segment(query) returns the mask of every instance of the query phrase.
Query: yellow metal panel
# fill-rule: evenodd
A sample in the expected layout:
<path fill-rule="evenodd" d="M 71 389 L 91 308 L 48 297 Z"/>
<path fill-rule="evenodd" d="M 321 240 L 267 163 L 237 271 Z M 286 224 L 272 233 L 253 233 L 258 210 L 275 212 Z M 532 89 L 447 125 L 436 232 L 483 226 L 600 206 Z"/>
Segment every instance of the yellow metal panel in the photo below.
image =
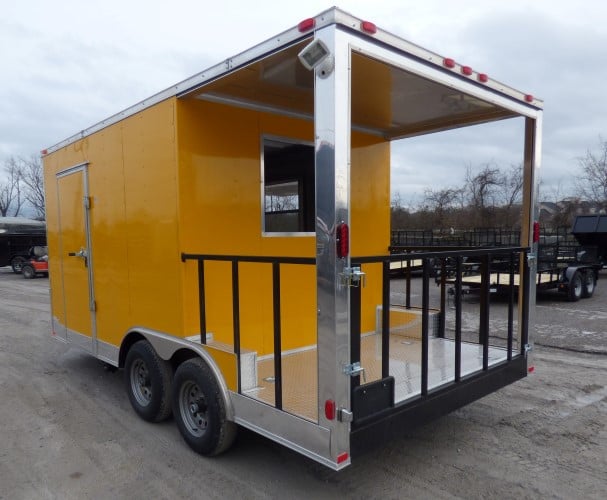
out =
<path fill-rule="evenodd" d="M 225 383 L 229 390 L 237 391 L 237 360 L 235 354 L 219 349 L 215 348 L 212 346 L 204 346 L 205 350 L 210 354 L 220 370 L 224 378 Z"/>
<path fill-rule="evenodd" d="M 262 237 L 261 146 L 263 136 L 269 135 L 313 142 L 313 123 L 196 100 L 178 101 L 178 137 L 180 180 L 180 217 L 182 250 L 188 253 L 230 255 L 315 256 L 315 236 Z M 356 133 L 352 137 L 352 168 L 351 175 L 352 223 L 352 255 L 382 255 L 387 253 L 389 242 L 389 143 L 379 138 Z M 281 301 L 282 309 L 283 349 L 293 349 L 316 343 L 316 295 L 315 270 L 313 266 L 290 266 L 283 272 Z M 241 273 L 240 293 L 241 301 L 241 330 L 243 346 L 262 355 L 272 353 L 272 300 L 271 273 L 257 263 Z M 231 269 L 210 263 L 206 272 L 207 328 L 220 342 L 233 343 L 231 283 Z M 191 334 L 199 331 L 197 273 L 195 264 L 185 264 L 184 269 L 184 297 L 185 331 Z M 381 266 L 369 266 L 367 288 L 363 296 L 362 331 L 372 331 L 375 325 L 375 308 L 381 301 Z"/>
<path fill-rule="evenodd" d="M 78 171 L 69 175 L 57 179 L 58 187 L 60 237 L 59 242 L 59 255 L 54 256 L 61 262 L 61 271 L 63 282 L 63 291 L 66 298 L 64 324 L 70 330 L 86 336 L 92 336 L 92 322 L 89 301 L 89 282 L 88 271 L 85 259 L 73 256 L 68 256 L 69 253 L 75 253 L 88 250 L 85 226 L 84 193 L 84 176 L 82 171 Z"/>
<path fill-rule="evenodd" d="M 178 101 L 178 126 L 180 170 L 180 234 L 182 250 L 188 253 L 204 254 L 270 256 L 315 256 L 315 238 L 311 236 L 283 237 L 263 237 L 261 227 L 262 212 L 261 201 L 261 144 L 264 134 L 313 142 L 313 125 L 308 122 L 195 100 Z M 240 269 L 241 324 L 242 346 L 261 355 L 273 352 L 272 272 L 270 264 L 244 264 Z M 227 264 L 208 263 L 205 269 L 207 308 L 207 328 L 219 342 L 233 344 L 231 267 Z M 285 270 L 290 279 L 281 280 L 283 297 L 301 298 L 313 305 L 303 309 L 311 312 L 302 324 L 313 325 L 305 336 L 288 331 L 290 324 L 285 329 L 286 345 L 298 346 L 316 342 L 315 282 L 294 276 L 292 270 Z M 199 332 L 198 289 L 196 264 L 185 264 L 183 268 L 185 330 L 191 334 Z M 302 277 L 314 272 L 314 266 L 305 266 L 311 269 L 301 270 Z M 290 338 L 299 339 L 291 343 Z"/>
<path fill-rule="evenodd" d="M 175 99 L 162 102 L 122 122 L 125 202 L 125 230 L 128 237 L 127 243 L 128 263 L 127 269 L 130 295 L 130 318 L 133 325 L 144 325 L 154 329 L 183 336 L 180 276 L 181 268 L 177 218 L 177 180 L 174 117 Z"/>
<path fill-rule="evenodd" d="M 86 153 L 90 161 L 89 172 L 89 189 L 91 200 L 91 207 L 90 211 L 93 277 L 96 299 L 96 309 L 97 339 L 119 347 L 125 333 L 133 324 L 130 316 L 129 275 L 128 270 L 129 256 L 127 250 L 128 233 L 126 229 L 125 214 L 125 199 L 122 124 L 117 123 L 91 136 L 86 143 Z"/>
<path fill-rule="evenodd" d="M 353 256 L 375 256 L 388 254 L 388 249 L 390 242 L 390 142 L 358 133 L 354 133 L 352 138 L 351 195 L 351 252 Z M 366 284 L 362 294 L 361 333 L 373 331 L 375 327 L 375 309 L 382 299 L 382 268 L 380 264 L 368 264 L 363 267 L 366 277 Z"/>
<path fill-rule="evenodd" d="M 58 265 L 58 208 L 53 200 L 55 172 L 83 162 L 89 162 L 89 184 L 91 200 L 91 223 L 93 280 L 97 302 L 96 318 L 98 339 L 118 346 L 127 330 L 137 325 L 178 335 L 182 335 L 179 247 L 177 233 L 177 187 L 175 159 L 174 98 L 154 106 L 44 157 L 45 177 L 48 201 L 47 220 L 49 235 L 49 257 L 51 269 L 53 313 L 64 324 L 62 287 Z"/>

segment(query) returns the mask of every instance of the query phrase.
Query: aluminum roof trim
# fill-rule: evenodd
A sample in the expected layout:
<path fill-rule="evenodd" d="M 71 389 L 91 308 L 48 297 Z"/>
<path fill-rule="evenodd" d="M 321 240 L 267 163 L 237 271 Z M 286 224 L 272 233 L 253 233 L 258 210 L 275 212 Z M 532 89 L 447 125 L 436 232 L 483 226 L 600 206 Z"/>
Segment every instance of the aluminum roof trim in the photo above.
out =
<path fill-rule="evenodd" d="M 46 154 L 49 154 L 105 128 L 171 97 L 184 97 L 200 88 L 201 86 L 270 54 L 278 51 L 313 36 L 314 31 L 334 24 L 355 32 L 358 36 L 375 41 L 409 55 L 464 80 L 470 81 L 516 100 L 526 106 L 541 110 L 543 103 L 540 99 L 533 98 L 531 102 L 526 102 L 527 94 L 492 79 L 484 83 L 477 83 L 475 79 L 479 73 L 475 71 L 468 76 L 462 74 L 463 65 L 456 62 L 454 68 L 447 68 L 443 66 L 444 57 L 379 28 L 373 35 L 362 30 L 363 20 L 334 7 L 314 16 L 315 27 L 303 33 L 295 26 L 277 35 L 184 80 L 133 105 L 47 148 Z"/>

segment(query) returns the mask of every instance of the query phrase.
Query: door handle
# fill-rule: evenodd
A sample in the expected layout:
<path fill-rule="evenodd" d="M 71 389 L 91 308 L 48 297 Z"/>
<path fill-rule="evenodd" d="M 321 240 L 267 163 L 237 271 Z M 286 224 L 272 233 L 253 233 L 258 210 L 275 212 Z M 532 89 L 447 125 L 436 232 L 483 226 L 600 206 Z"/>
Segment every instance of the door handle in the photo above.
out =
<path fill-rule="evenodd" d="M 88 252 L 82 246 L 78 252 L 70 252 L 69 251 L 68 256 L 72 257 L 76 257 L 84 259 L 84 263 L 85 267 L 88 267 Z"/>

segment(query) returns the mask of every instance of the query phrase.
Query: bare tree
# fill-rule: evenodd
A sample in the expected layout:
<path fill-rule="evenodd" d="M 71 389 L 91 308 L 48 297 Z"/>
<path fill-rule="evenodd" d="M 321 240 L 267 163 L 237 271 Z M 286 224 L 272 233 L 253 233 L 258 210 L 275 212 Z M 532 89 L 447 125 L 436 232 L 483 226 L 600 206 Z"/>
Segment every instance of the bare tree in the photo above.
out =
<path fill-rule="evenodd" d="M 461 189 L 451 188 L 445 188 L 437 190 L 427 189 L 425 192 L 425 197 L 424 204 L 427 210 L 434 213 L 435 219 L 432 225 L 439 228 L 441 231 L 452 224 L 448 217 L 452 214 L 461 193 Z"/>
<path fill-rule="evenodd" d="M 45 213 L 45 204 L 42 166 L 38 157 L 33 155 L 28 159 L 21 157 L 10 157 L 5 161 L 4 170 L 6 179 L 0 183 L 0 216 L 17 216 L 22 215 L 27 204 L 33 209 L 37 218 L 44 219 Z"/>
<path fill-rule="evenodd" d="M 38 219 L 45 219 L 45 207 L 44 184 L 42 165 L 38 156 L 33 155 L 28 159 L 20 158 L 19 161 L 21 173 L 21 179 L 26 188 L 25 191 L 25 199 L 31 205 L 35 212 Z"/>
<path fill-rule="evenodd" d="M 23 203 L 21 177 L 21 171 L 18 162 L 12 157 L 5 161 L 4 169 L 6 176 L 6 181 L 0 182 L 0 214 L 2 217 L 11 216 L 16 216 L 20 215 Z"/>
<path fill-rule="evenodd" d="M 589 149 L 584 157 L 577 159 L 582 171 L 578 178 L 576 185 L 578 193 L 581 198 L 594 203 L 601 209 L 607 210 L 607 141 L 600 138 L 598 152 L 594 152 Z"/>
<path fill-rule="evenodd" d="M 469 198 L 469 205 L 475 215 L 475 223 L 482 227 L 490 227 L 493 223 L 492 212 L 497 203 L 497 199 L 499 196 L 499 188 L 504 185 L 504 178 L 502 173 L 497 166 L 489 164 L 485 164 L 480 171 L 474 173 L 471 167 L 468 167 L 466 177 L 466 188 Z"/>

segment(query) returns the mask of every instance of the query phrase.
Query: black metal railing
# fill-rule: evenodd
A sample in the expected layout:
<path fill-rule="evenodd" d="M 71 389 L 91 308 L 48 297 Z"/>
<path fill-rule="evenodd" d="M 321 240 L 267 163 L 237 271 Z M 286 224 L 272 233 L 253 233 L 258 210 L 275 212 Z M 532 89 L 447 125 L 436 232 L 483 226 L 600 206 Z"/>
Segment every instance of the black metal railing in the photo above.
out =
<path fill-rule="evenodd" d="M 508 275 L 507 312 L 506 362 L 511 362 L 514 340 L 514 315 L 517 299 L 515 281 L 515 274 L 519 273 L 519 283 L 528 283 L 529 271 L 526 258 L 529 248 L 519 247 L 473 249 L 395 253 L 390 255 L 352 258 L 352 267 L 360 267 L 364 270 L 364 265 L 382 263 L 383 275 L 381 338 L 382 379 L 390 378 L 389 362 L 390 358 L 390 327 L 389 323 L 390 297 L 390 263 L 395 261 L 422 260 L 421 280 L 421 399 L 429 395 L 429 366 L 430 318 L 430 285 L 433 275 L 440 288 L 440 298 L 438 330 L 437 336 L 445 338 L 447 283 L 451 285 L 454 304 L 454 367 L 453 380 L 455 384 L 462 380 L 462 312 L 463 278 L 470 273 L 469 268 L 472 263 L 476 275 L 480 277 L 479 296 L 479 323 L 478 342 L 482 347 L 482 372 L 489 370 L 491 272 L 497 270 Z M 360 320 L 361 288 L 351 288 L 351 320 L 350 324 L 351 344 L 351 363 L 360 362 L 361 326 Z M 523 355 L 528 336 L 528 311 L 526 296 L 521 311 L 521 337 L 518 348 Z M 405 308 L 411 308 L 411 266 L 406 266 L 405 285 Z M 353 399 L 355 389 L 360 386 L 360 374 L 352 378 Z"/>
<path fill-rule="evenodd" d="M 316 265 L 316 258 L 294 257 L 274 257 L 194 254 L 182 253 L 181 261 L 192 260 L 198 261 L 198 274 L 200 339 L 201 343 L 206 344 L 206 318 L 205 281 L 205 263 L 210 261 L 231 263 L 233 331 L 233 346 L 237 359 L 237 382 L 239 394 L 242 388 L 241 371 L 241 342 L 240 319 L 240 296 L 239 289 L 240 285 L 239 268 L 239 263 L 252 263 L 271 264 L 272 274 L 274 359 L 274 371 L 275 407 L 282 410 L 282 348 L 281 313 L 281 264 Z"/>

